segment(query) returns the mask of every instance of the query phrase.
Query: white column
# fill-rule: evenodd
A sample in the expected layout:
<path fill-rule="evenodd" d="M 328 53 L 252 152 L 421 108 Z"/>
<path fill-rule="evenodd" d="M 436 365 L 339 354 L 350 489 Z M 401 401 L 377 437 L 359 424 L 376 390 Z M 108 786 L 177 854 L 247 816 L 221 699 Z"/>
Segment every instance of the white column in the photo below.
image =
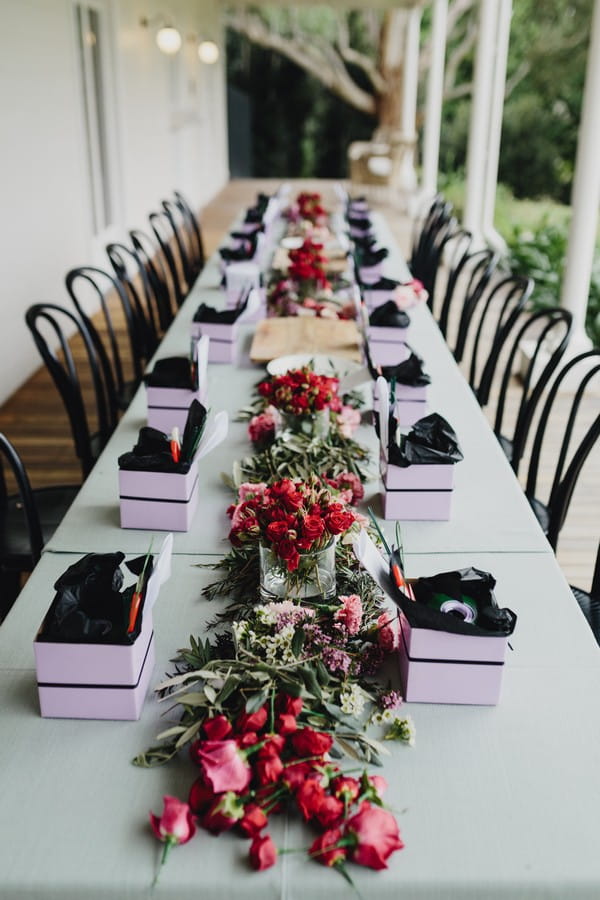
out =
<path fill-rule="evenodd" d="M 506 74 L 512 11 L 512 0 L 497 0 L 495 54 L 491 101 L 489 117 L 488 146 L 485 180 L 482 202 L 482 223 L 484 235 L 493 243 L 503 243 L 503 240 L 497 233 L 494 227 L 494 220 L 502 126 L 506 84 Z"/>
<path fill-rule="evenodd" d="M 481 0 L 479 20 L 479 31 L 475 67 L 467 156 L 466 189 L 464 219 L 464 225 L 476 235 L 481 236 L 483 231 L 483 196 L 486 172 L 491 100 L 493 88 L 496 16 L 497 0 Z"/>
<path fill-rule="evenodd" d="M 421 12 L 421 8 L 412 8 L 408 13 L 408 19 L 405 34 L 404 65 L 402 93 L 402 118 L 401 125 L 402 139 L 410 145 L 404 150 L 400 171 L 400 184 L 402 191 L 408 194 L 413 193 L 416 187 L 415 155 L 416 139 L 416 124 L 419 69 L 419 55 Z"/>
<path fill-rule="evenodd" d="M 427 86 L 423 144 L 422 181 L 422 193 L 427 196 L 432 196 L 436 193 L 439 163 L 439 153 L 444 81 L 448 0 L 434 0 L 432 10 L 431 49 L 431 58 Z"/>
<path fill-rule="evenodd" d="M 598 162 L 598 146 L 600 139 L 600 54 L 600 0 L 595 0 L 592 18 L 581 119 L 579 129 L 571 203 L 572 213 L 566 263 L 561 292 L 561 305 L 573 313 L 574 319 L 574 331 L 571 341 L 571 348 L 575 353 L 592 347 L 584 327 L 595 247 L 600 197 L 600 166 Z"/>

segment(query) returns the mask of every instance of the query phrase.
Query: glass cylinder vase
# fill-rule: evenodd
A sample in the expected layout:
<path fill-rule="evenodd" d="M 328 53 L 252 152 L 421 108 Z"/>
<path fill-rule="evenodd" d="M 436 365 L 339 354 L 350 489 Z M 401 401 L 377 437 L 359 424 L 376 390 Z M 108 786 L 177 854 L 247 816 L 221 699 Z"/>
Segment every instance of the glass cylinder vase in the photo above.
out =
<path fill-rule="evenodd" d="M 270 547 L 260 545 L 260 593 L 262 601 L 301 600 L 320 598 L 327 600 L 335 597 L 336 587 L 335 562 L 335 540 L 331 540 L 327 546 L 320 550 L 301 553 L 298 567 L 293 572 L 288 571 L 286 564 Z"/>
<path fill-rule="evenodd" d="M 310 438 L 327 438 L 330 431 L 330 409 L 327 407 L 323 409 L 310 413 L 298 415 L 287 412 L 280 411 L 279 415 L 280 419 L 278 430 L 278 436 L 284 439 L 287 437 L 295 435 L 303 435 Z"/>

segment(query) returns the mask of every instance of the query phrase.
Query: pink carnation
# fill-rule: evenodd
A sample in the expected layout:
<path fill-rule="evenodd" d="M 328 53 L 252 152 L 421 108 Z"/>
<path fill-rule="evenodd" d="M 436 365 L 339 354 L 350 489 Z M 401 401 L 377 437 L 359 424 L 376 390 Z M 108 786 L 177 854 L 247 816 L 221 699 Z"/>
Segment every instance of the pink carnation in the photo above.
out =
<path fill-rule="evenodd" d="M 278 419 L 276 410 L 272 406 L 268 406 L 265 411 L 256 416 L 251 419 L 248 428 L 248 433 L 252 442 L 261 448 L 270 445 L 274 440 Z"/>
<path fill-rule="evenodd" d="M 353 433 L 360 424 L 361 420 L 361 416 L 359 410 L 347 405 L 343 405 L 337 416 L 337 421 L 339 432 L 343 437 L 350 438 Z"/>
<path fill-rule="evenodd" d="M 250 483 L 246 482 L 239 485 L 238 492 L 239 502 L 242 502 L 252 497 L 263 498 L 267 486 L 265 482 L 255 483 Z"/>
<path fill-rule="evenodd" d="M 344 625 L 350 636 L 357 634 L 361 627 L 363 610 L 361 599 L 357 594 L 340 596 L 339 600 L 343 606 L 335 612 L 334 617 L 336 621 Z"/>

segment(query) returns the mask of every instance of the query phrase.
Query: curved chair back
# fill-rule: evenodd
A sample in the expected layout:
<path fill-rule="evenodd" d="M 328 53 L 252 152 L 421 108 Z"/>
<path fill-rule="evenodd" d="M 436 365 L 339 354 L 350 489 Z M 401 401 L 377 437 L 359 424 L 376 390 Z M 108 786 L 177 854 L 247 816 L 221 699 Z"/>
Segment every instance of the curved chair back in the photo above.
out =
<path fill-rule="evenodd" d="M 534 283 L 532 279 L 516 275 L 509 275 L 496 280 L 490 280 L 487 291 L 479 296 L 477 310 L 472 308 L 469 314 L 474 318 L 477 311 L 479 316 L 470 351 L 470 359 L 468 375 L 469 384 L 476 393 L 479 376 L 488 365 L 493 367 L 496 363 L 507 335 L 510 331 L 526 307 L 534 287 Z M 484 353 L 483 341 L 487 335 L 488 342 Z M 466 323 L 465 338 L 468 331 L 468 323 Z"/>
<path fill-rule="evenodd" d="M 439 196 L 434 199 L 421 225 L 417 225 L 413 238 L 413 245 L 410 262 L 410 268 L 413 276 L 421 281 L 428 292 L 428 304 L 433 310 L 437 275 L 446 245 L 455 236 L 457 229 L 457 221 L 452 215 L 452 205 L 446 202 L 443 197 Z"/>
<path fill-rule="evenodd" d="M 118 408 L 126 408 L 135 390 L 141 381 L 145 356 L 145 349 L 138 318 L 132 307 L 126 290 L 120 280 L 104 270 L 93 266 L 84 266 L 70 270 L 67 274 L 65 280 L 66 287 L 81 320 L 90 336 L 101 364 L 110 367 L 117 397 Z M 99 302 L 103 318 L 103 329 L 106 333 L 107 351 L 99 332 L 85 309 L 86 298 L 90 292 L 94 302 Z M 128 347 L 126 351 L 127 361 L 133 375 L 132 381 L 126 378 L 125 373 L 123 350 L 118 337 L 120 330 L 118 326 L 120 318 L 124 318 Z"/>
<path fill-rule="evenodd" d="M 571 585 L 571 590 L 592 630 L 598 644 L 600 644 L 600 544 L 597 553 L 591 587 L 589 591 Z"/>
<path fill-rule="evenodd" d="M 160 328 L 163 332 L 167 330 L 174 318 L 176 306 L 175 297 L 175 289 L 165 260 L 160 247 L 149 235 L 139 229 L 129 231 L 129 236 L 138 259 L 144 267 L 152 290 L 157 303 Z"/>
<path fill-rule="evenodd" d="M 541 411 L 531 450 L 525 492 L 540 520 L 544 520 L 549 542 L 555 550 L 560 531 L 564 523 L 576 484 L 583 466 L 600 436 L 600 413 L 594 417 L 576 442 L 575 435 L 577 423 L 583 421 L 582 403 L 595 378 L 596 389 L 600 388 L 600 350 L 594 349 L 576 356 L 566 363 L 552 383 Z M 560 447 L 548 500 L 544 505 L 536 496 L 540 461 L 549 422 L 556 421 L 553 410 L 560 392 L 565 393 L 574 384 L 578 385 L 574 388 Z M 519 435 L 519 444 L 515 440 L 514 454 L 522 457 L 525 441 L 523 435 Z"/>
<path fill-rule="evenodd" d="M 186 282 L 190 289 L 199 274 L 192 261 L 192 248 L 189 243 L 190 239 L 190 235 L 187 229 L 187 222 L 181 210 L 174 200 L 163 200 L 161 204 L 162 208 L 171 228 L 181 263 Z"/>
<path fill-rule="evenodd" d="M 106 251 L 116 277 L 126 291 L 135 317 L 136 327 L 139 331 L 139 343 L 144 361 L 148 361 L 158 347 L 160 326 L 158 304 L 154 296 L 146 270 L 135 250 L 120 243 L 111 243 L 106 246 Z"/>
<path fill-rule="evenodd" d="M 186 223 L 189 233 L 192 239 L 190 244 L 193 246 L 192 259 L 198 273 L 203 269 L 206 259 L 201 227 L 190 205 L 181 192 L 176 190 L 174 193 L 175 202 L 182 214 Z"/>
<path fill-rule="evenodd" d="M 572 314 L 561 308 L 553 308 L 526 315 L 525 322 L 513 318 L 497 336 L 496 347 L 484 367 L 477 396 L 482 407 L 488 403 L 503 348 L 508 348 L 507 356 L 502 362 L 503 367 L 496 404 L 494 431 L 516 474 L 535 412 L 545 389 L 560 362 L 568 343 L 572 326 Z M 512 438 L 505 435 L 505 417 L 508 388 L 516 367 L 517 357 L 523 345 L 527 345 L 530 350 L 528 361 L 521 371 L 520 386 L 520 398 Z"/>
<path fill-rule="evenodd" d="M 498 263 L 499 256 L 488 248 L 474 251 L 470 250 L 470 237 L 458 241 L 451 263 L 440 313 L 439 326 L 458 363 L 462 360 L 475 309 L 489 284 Z M 457 303 L 460 311 L 453 315 Z"/>
<path fill-rule="evenodd" d="M 177 307 L 181 306 L 188 292 L 190 286 L 187 280 L 185 267 L 181 253 L 181 240 L 165 212 L 161 211 L 149 213 L 149 222 L 154 235 L 158 243 L 167 266 L 174 290 Z"/>
<path fill-rule="evenodd" d="M 117 425 L 117 402 L 116 391 L 110 365 L 102 347 L 98 348 L 84 321 L 68 310 L 54 304 L 35 304 L 27 310 L 25 318 L 39 352 L 62 398 L 69 420 L 76 452 L 85 478 Z M 92 384 L 97 431 L 92 432 L 88 418 L 82 385 L 70 340 L 73 334 L 81 340 L 83 347 L 84 368 Z"/>
<path fill-rule="evenodd" d="M 12 444 L 4 434 L 0 432 L 0 453 L 8 463 L 14 477 L 22 506 L 28 532 L 31 555 L 31 570 L 40 559 L 44 543 L 40 521 L 35 503 L 34 494 L 27 473 L 20 457 Z M 3 468 L 0 459 L 0 517 L 8 501 L 8 492 Z M 0 569 L 3 563 L 0 559 Z"/>

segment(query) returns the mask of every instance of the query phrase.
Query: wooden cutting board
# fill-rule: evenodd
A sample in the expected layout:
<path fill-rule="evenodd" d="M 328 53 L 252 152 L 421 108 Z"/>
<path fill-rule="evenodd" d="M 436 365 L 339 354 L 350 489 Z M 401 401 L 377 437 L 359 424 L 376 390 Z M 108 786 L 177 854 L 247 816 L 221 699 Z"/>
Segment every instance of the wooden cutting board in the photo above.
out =
<path fill-rule="evenodd" d="M 250 359 L 256 363 L 266 363 L 280 356 L 301 353 L 323 353 L 347 358 L 361 362 L 361 338 L 355 322 L 350 320 L 326 319 L 314 317 L 299 316 L 264 319 L 257 326 L 250 352 Z"/>

